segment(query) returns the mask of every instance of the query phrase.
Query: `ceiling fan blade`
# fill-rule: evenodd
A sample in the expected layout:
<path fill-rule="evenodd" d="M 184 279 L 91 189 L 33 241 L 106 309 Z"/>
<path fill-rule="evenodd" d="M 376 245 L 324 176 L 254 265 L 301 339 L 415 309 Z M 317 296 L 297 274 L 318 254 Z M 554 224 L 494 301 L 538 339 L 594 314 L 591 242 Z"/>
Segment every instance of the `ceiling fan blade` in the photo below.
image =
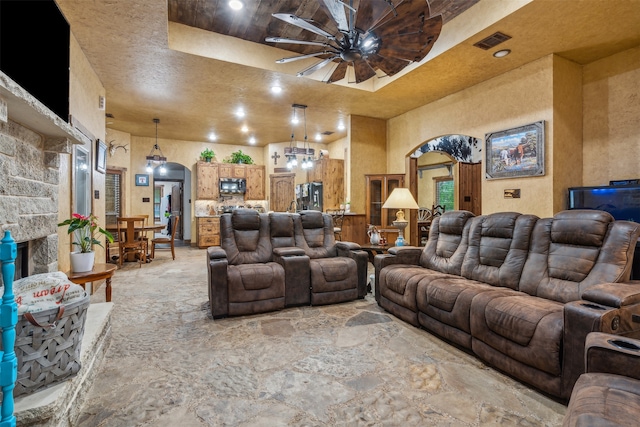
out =
<path fill-rule="evenodd" d="M 266 42 L 277 43 L 287 43 L 291 44 L 310 45 L 328 47 L 331 45 L 325 42 L 320 42 L 300 40 L 291 39 L 278 37 L 268 37 L 264 39 Z"/>
<path fill-rule="evenodd" d="M 360 2 L 357 15 L 356 23 L 356 27 L 364 30 L 368 30 L 377 25 L 382 21 L 389 18 L 389 16 L 393 17 L 392 9 L 386 0 L 366 0 Z M 397 0 L 393 2 L 398 4 Z"/>
<path fill-rule="evenodd" d="M 327 38 L 331 40 L 336 39 L 333 35 L 319 28 L 307 21 L 295 15 L 286 13 L 275 13 L 271 16 L 298 27 L 309 31 Z"/>
<path fill-rule="evenodd" d="M 384 57 L 402 58 L 411 61 L 421 61 L 429 52 L 440 34 L 442 27 L 442 18 L 440 14 L 425 21 L 420 26 L 420 30 L 411 32 L 395 25 L 389 25 L 384 27 L 384 35 L 380 35 L 383 41 L 379 50 L 378 54 Z M 407 23 L 409 27 L 413 24 L 410 22 Z M 397 31 L 390 31 L 393 27 Z"/>
<path fill-rule="evenodd" d="M 353 62 L 354 69 L 355 73 L 356 83 L 360 83 L 367 80 L 376 75 L 375 71 L 364 59 L 360 59 Z"/>
<path fill-rule="evenodd" d="M 335 69 L 331 75 L 326 81 L 328 83 L 332 83 L 341 80 L 345 77 L 348 66 L 348 62 L 344 61 L 341 61 Z"/>
<path fill-rule="evenodd" d="M 335 59 L 339 57 L 337 56 L 333 56 L 331 57 L 323 60 L 297 73 L 297 76 L 300 77 L 309 75 L 320 69 Z"/>
<path fill-rule="evenodd" d="M 293 62 L 298 60 L 310 58 L 326 54 L 330 54 L 334 55 L 334 52 L 327 51 L 324 51 L 320 52 L 291 57 L 279 59 L 280 60 L 276 60 L 276 63 L 286 63 Z"/>
<path fill-rule="evenodd" d="M 397 58 L 383 57 L 377 54 L 372 54 L 367 57 L 367 60 L 373 69 L 377 68 L 381 70 L 388 76 L 393 76 L 404 68 L 412 62 L 406 60 Z"/>
<path fill-rule="evenodd" d="M 424 20 L 430 17 L 430 8 L 428 2 L 425 0 L 403 0 L 394 2 L 394 8 L 388 7 L 389 12 L 376 22 L 368 31 L 375 30 L 378 35 L 378 29 L 393 22 L 397 26 L 405 22 L 413 21 L 417 22 L 420 16 L 424 16 Z"/>
<path fill-rule="evenodd" d="M 349 23 L 346 16 L 344 4 L 339 0 L 322 0 L 321 4 L 320 2 L 321 8 L 324 4 L 324 7 L 330 16 L 333 18 L 337 25 L 339 31 L 344 32 L 349 31 Z"/>

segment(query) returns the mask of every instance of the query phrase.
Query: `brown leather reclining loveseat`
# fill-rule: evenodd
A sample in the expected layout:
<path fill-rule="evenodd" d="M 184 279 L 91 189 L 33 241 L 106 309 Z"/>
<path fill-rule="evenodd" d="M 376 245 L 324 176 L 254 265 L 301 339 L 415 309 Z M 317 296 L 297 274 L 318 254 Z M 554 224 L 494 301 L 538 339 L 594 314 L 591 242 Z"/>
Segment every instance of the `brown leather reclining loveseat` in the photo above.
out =
<path fill-rule="evenodd" d="M 375 256 L 376 298 L 381 307 L 413 325 L 421 327 L 473 352 L 481 359 L 516 378 L 561 399 L 568 399 L 576 379 L 583 371 L 583 353 L 586 336 L 591 330 L 619 334 L 640 329 L 633 317 L 640 315 L 640 282 L 629 282 L 634 250 L 640 233 L 640 224 L 615 220 L 608 213 L 600 211 L 573 210 L 560 212 L 552 218 L 541 219 L 535 216 L 509 212 L 474 217 L 469 211 L 450 211 L 433 221 L 426 248 L 407 247 L 391 248 L 388 254 Z"/>
<path fill-rule="evenodd" d="M 231 213 L 222 215 L 220 221 L 221 246 L 209 247 L 207 251 L 209 294 L 210 307 L 214 318 L 236 315 L 245 315 L 272 311 L 291 306 L 310 304 L 317 305 L 343 302 L 365 297 L 366 291 L 367 254 L 355 243 L 335 241 L 331 216 L 314 211 L 306 211 L 299 214 L 274 213 L 262 214 L 250 209 L 239 209 Z"/>

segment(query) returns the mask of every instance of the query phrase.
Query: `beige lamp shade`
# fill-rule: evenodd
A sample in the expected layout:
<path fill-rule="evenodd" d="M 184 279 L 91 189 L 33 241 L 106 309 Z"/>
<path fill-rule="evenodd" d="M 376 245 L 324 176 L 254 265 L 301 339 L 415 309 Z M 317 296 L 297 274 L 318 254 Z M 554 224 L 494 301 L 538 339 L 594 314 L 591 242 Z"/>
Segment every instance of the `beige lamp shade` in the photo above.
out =
<path fill-rule="evenodd" d="M 408 188 L 395 188 L 385 202 L 381 208 L 394 209 L 399 209 L 396 215 L 396 221 L 405 221 L 404 212 L 402 209 L 419 209 L 418 205 Z"/>

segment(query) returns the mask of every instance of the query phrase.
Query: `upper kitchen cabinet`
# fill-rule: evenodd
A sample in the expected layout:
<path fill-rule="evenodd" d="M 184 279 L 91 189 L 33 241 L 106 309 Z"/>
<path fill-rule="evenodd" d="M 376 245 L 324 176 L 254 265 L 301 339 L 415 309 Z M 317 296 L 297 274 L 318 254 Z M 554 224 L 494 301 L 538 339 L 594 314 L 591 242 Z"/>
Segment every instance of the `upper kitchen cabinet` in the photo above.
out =
<path fill-rule="evenodd" d="M 340 205 L 345 203 L 344 196 L 344 161 L 341 159 L 322 158 L 314 161 L 313 168 L 309 169 L 307 174 L 308 182 L 322 182 L 323 186 L 323 209 L 339 209 Z"/>
<path fill-rule="evenodd" d="M 218 164 L 199 161 L 197 164 L 197 182 L 196 199 L 218 199 L 219 195 L 219 185 Z"/>
<path fill-rule="evenodd" d="M 265 168 L 265 165 L 242 165 L 246 175 L 246 189 L 245 200 L 266 200 Z"/>

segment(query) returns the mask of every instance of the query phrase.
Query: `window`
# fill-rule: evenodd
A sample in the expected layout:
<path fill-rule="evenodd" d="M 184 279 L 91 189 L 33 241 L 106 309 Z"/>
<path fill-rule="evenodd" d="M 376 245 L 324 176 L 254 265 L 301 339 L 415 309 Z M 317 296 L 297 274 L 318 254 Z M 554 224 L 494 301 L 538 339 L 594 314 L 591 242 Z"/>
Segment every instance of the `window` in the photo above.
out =
<path fill-rule="evenodd" d="M 105 208 L 106 224 L 117 224 L 117 218 L 122 215 L 122 171 L 112 170 L 108 170 L 105 179 Z"/>
<path fill-rule="evenodd" d="M 454 182 L 452 177 L 434 177 L 435 185 L 435 197 L 436 205 L 440 205 L 445 207 L 445 211 L 449 211 L 454 209 Z"/>
<path fill-rule="evenodd" d="M 74 186 L 75 194 L 73 211 L 78 214 L 88 216 L 91 212 L 91 200 L 90 196 L 91 186 L 91 159 L 89 151 L 83 147 L 79 145 L 75 147 L 75 179 Z"/>

